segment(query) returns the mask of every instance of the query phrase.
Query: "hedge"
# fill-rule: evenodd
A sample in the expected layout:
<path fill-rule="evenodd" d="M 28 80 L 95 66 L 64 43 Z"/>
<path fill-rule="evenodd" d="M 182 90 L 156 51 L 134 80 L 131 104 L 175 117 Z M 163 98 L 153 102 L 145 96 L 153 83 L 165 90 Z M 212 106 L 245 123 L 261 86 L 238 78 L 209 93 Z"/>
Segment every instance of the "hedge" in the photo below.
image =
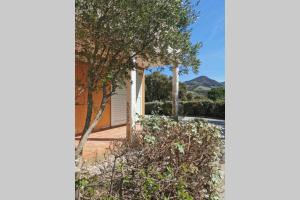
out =
<path fill-rule="evenodd" d="M 187 116 L 202 117 L 208 117 L 225 119 L 225 101 L 223 100 L 216 101 L 208 100 L 201 100 L 197 101 L 183 101 L 179 102 L 179 115 Z M 170 116 L 172 113 L 172 101 L 160 102 L 155 101 L 157 102 L 146 102 L 145 105 L 145 114 L 150 115 L 150 114 L 154 114 Z"/>
<path fill-rule="evenodd" d="M 132 137 L 132 141 L 115 141 L 110 147 L 106 157 L 93 166 L 89 167 L 88 166 L 81 169 L 81 177 L 76 178 L 75 187 L 80 193 L 83 200 L 139 200 L 215 200 L 220 200 L 224 189 L 224 173 L 222 169 L 222 158 L 224 155 L 224 142 L 219 129 L 201 120 L 196 120 L 185 122 L 178 122 L 166 117 L 154 115 L 139 119 L 144 129 L 139 129 L 133 128 Z"/>

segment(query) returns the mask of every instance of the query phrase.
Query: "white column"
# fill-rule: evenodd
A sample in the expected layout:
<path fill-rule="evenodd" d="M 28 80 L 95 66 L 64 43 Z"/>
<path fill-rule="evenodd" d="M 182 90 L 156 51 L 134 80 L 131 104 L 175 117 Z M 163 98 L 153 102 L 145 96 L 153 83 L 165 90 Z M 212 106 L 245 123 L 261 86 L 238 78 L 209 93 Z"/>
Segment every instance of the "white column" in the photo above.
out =
<path fill-rule="evenodd" d="M 131 70 L 130 73 L 130 81 L 129 79 L 126 85 L 127 89 L 127 125 L 126 136 L 129 141 L 131 141 L 132 138 L 131 137 L 132 129 L 135 123 L 136 117 L 135 118 L 136 108 L 136 70 Z M 135 63 L 135 58 L 134 61 Z"/>
<path fill-rule="evenodd" d="M 179 104 L 178 100 L 179 92 L 179 69 L 178 65 L 174 65 L 176 66 L 173 66 L 173 70 L 172 85 L 172 114 L 174 117 L 178 117 L 178 110 Z"/>
<path fill-rule="evenodd" d="M 131 99 L 130 97 L 131 105 L 131 112 L 132 126 L 133 126 L 136 120 L 136 94 L 137 96 L 136 91 L 136 72 L 137 74 L 136 70 L 132 70 L 131 73 Z"/>
<path fill-rule="evenodd" d="M 127 96 L 126 102 L 127 107 L 126 112 L 127 123 L 126 130 L 126 138 L 129 140 L 131 140 L 131 126 L 132 122 L 131 115 L 131 80 L 127 80 L 126 84 Z"/>

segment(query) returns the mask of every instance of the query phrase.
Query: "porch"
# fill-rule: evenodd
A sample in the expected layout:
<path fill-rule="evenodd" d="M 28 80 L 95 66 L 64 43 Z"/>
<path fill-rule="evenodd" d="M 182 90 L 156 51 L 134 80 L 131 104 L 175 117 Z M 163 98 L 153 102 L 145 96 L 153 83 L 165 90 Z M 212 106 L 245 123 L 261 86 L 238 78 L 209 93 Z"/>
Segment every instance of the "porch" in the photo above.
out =
<path fill-rule="evenodd" d="M 102 158 L 105 152 L 111 143 L 113 141 L 118 140 L 122 140 L 126 139 L 126 125 L 122 126 L 116 127 L 115 128 L 111 128 L 97 132 L 92 133 L 89 137 L 87 142 L 84 147 L 83 152 L 83 157 L 85 160 L 94 161 Z M 80 136 L 76 136 L 78 137 L 75 137 L 75 145 L 79 144 Z"/>
<path fill-rule="evenodd" d="M 111 143 L 113 141 L 118 140 L 131 139 L 131 133 L 133 126 L 135 126 L 137 119 L 137 114 L 144 115 L 145 113 L 144 105 L 145 101 L 145 88 L 144 83 L 145 79 L 144 74 L 144 69 L 152 66 L 147 65 L 142 62 L 137 62 L 134 58 L 134 61 L 137 65 L 137 69 L 130 71 L 130 80 L 127 81 L 126 86 L 117 90 L 117 95 L 113 95 L 111 99 L 108 112 L 107 119 L 106 127 L 110 127 L 109 129 L 98 131 L 100 132 L 95 132 L 90 135 L 87 142 L 84 146 L 83 151 L 83 159 L 88 160 L 100 159 L 103 157 L 104 153 Z M 179 81 L 179 69 L 178 65 L 174 65 L 173 68 L 172 91 L 172 112 L 174 116 L 178 116 L 178 103 Z M 75 136 L 75 143 L 76 147 L 79 142 L 81 136 Z M 84 118 L 81 118 L 81 129 L 83 128 Z M 85 116 L 85 114 L 79 113 L 75 116 Z M 127 124 L 114 128 L 112 127 L 120 124 Z"/>

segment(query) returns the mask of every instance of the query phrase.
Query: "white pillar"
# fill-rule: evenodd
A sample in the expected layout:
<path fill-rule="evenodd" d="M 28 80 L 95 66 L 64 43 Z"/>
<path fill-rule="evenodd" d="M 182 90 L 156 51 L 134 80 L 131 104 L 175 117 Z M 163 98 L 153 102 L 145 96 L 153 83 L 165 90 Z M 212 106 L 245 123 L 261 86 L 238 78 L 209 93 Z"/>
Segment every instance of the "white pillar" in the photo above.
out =
<path fill-rule="evenodd" d="M 132 126 L 133 126 L 136 120 L 136 94 L 137 96 L 136 91 L 136 70 L 132 70 L 131 73 L 131 99 L 130 97 L 131 104 L 131 109 L 130 113 L 131 111 Z"/>
<path fill-rule="evenodd" d="M 173 66 L 173 70 L 172 85 L 172 115 L 177 118 L 178 116 L 178 110 L 179 104 L 178 100 L 179 92 L 179 69 L 178 65 L 174 65 L 176 66 Z"/>
<path fill-rule="evenodd" d="M 127 89 L 127 125 L 126 136 L 129 141 L 133 140 L 132 139 L 131 137 L 132 129 L 135 123 L 136 119 L 135 115 L 136 111 L 136 71 L 135 69 L 130 71 L 130 79 L 127 83 L 126 85 Z M 133 60 L 134 64 L 136 61 L 134 58 Z"/>
<path fill-rule="evenodd" d="M 127 96 L 126 102 L 127 107 L 126 112 L 127 121 L 126 132 L 126 138 L 129 140 L 131 140 L 131 126 L 132 122 L 131 115 L 131 80 L 127 80 L 126 84 Z"/>

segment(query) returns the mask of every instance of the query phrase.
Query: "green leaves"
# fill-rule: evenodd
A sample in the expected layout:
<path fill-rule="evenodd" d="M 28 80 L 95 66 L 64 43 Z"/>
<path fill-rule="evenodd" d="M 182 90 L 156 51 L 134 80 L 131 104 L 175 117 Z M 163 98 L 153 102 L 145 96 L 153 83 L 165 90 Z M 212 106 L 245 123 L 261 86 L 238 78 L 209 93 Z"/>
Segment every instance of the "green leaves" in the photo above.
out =
<path fill-rule="evenodd" d="M 179 199 L 184 200 L 192 200 L 194 199 L 189 193 L 186 189 L 187 184 L 188 185 L 185 181 L 181 180 L 179 180 L 179 182 L 176 189 L 177 189 L 177 192 Z"/>
<path fill-rule="evenodd" d="M 95 198 L 85 198 L 88 199 L 101 199 L 111 197 L 114 199 L 169 199 L 191 200 L 195 199 L 206 200 L 219 199 L 220 195 L 220 187 L 223 180 L 223 176 L 220 172 L 220 160 L 223 142 L 216 129 L 205 121 L 201 120 L 187 122 L 181 121 L 177 122 L 167 117 L 152 116 L 139 118 L 144 130 L 133 130 L 133 142 L 116 143 L 111 149 L 110 153 L 118 157 L 115 164 L 112 158 L 103 161 L 99 167 L 101 172 L 97 175 L 98 181 L 88 180 L 90 186 L 87 187 L 86 182 L 82 182 L 86 189 L 91 186 L 97 191 Z M 110 184 L 113 183 L 112 191 L 110 192 Z M 153 127 L 159 127 L 155 131 Z"/>
<path fill-rule="evenodd" d="M 175 148 L 181 153 L 184 154 L 184 144 L 178 143 L 174 143 Z"/>
<path fill-rule="evenodd" d="M 211 89 L 208 93 L 208 98 L 215 101 L 218 100 L 224 100 L 225 98 L 225 88 L 223 87 L 218 87 L 220 88 L 215 88 Z"/>
<path fill-rule="evenodd" d="M 82 177 L 84 178 L 77 179 L 75 182 L 75 189 L 78 189 L 80 191 L 81 195 L 83 195 L 85 197 L 91 197 L 95 195 L 95 189 L 89 185 L 96 180 L 95 179 L 94 177 Z"/>
<path fill-rule="evenodd" d="M 136 67 L 131 61 L 132 55 L 140 58 L 153 64 L 159 62 L 165 65 L 179 63 L 183 68 L 192 67 L 196 72 L 199 67 L 200 62 L 196 56 L 200 48 L 198 44 L 193 45 L 190 41 L 191 37 L 190 31 L 188 28 L 194 20 L 196 15 L 195 9 L 190 0 L 168 1 L 170 0 L 105 0 L 75 0 L 76 50 L 76 58 L 88 63 L 90 68 L 94 68 L 93 75 L 88 74 L 97 78 L 93 79 L 95 85 L 99 85 L 97 82 L 105 81 L 116 82 L 123 79 L 128 78 L 128 71 Z"/>
<path fill-rule="evenodd" d="M 83 179 L 76 180 L 75 184 L 75 188 L 84 189 L 89 183 L 89 179 L 85 178 L 81 178 Z"/>
<path fill-rule="evenodd" d="M 166 172 L 164 173 L 164 177 L 167 178 L 172 178 L 174 175 L 174 171 L 172 170 L 174 170 L 171 166 L 167 166 L 166 168 Z"/>
<path fill-rule="evenodd" d="M 154 72 L 150 74 L 145 76 L 145 86 L 146 84 L 145 96 L 146 102 L 159 101 L 171 101 L 172 81 L 171 77 L 169 77 L 163 74 L 158 71 L 154 71 Z M 186 85 L 180 82 L 179 85 L 179 99 L 185 99 L 187 94 L 187 90 Z M 157 87 L 158 88 L 160 89 L 158 91 Z"/>
<path fill-rule="evenodd" d="M 145 142 L 150 144 L 154 144 L 155 142 L 155 137 L 150 135 L 146 135 L 144 138 Z"/>
<path fill-rule="evenodd" d="M 179 111 L 182 115 L 186 116 L 203 117 L 221 118 L 224 119 L 225 117 L 225 101 L 220 100 L 216 101 L 208 100 L 194 100 L 192 101 L 180 101 L 179 103 L 180 107 Z M 153 112 L 157 113 L 155 114 L 171 116 L 172 105 L 171 101 L 159 102 L 156 101 L 152 102 L 146 102 L 145 105 L 145 113 L 148 114 L 152 114 L 152 111 Z"/>

